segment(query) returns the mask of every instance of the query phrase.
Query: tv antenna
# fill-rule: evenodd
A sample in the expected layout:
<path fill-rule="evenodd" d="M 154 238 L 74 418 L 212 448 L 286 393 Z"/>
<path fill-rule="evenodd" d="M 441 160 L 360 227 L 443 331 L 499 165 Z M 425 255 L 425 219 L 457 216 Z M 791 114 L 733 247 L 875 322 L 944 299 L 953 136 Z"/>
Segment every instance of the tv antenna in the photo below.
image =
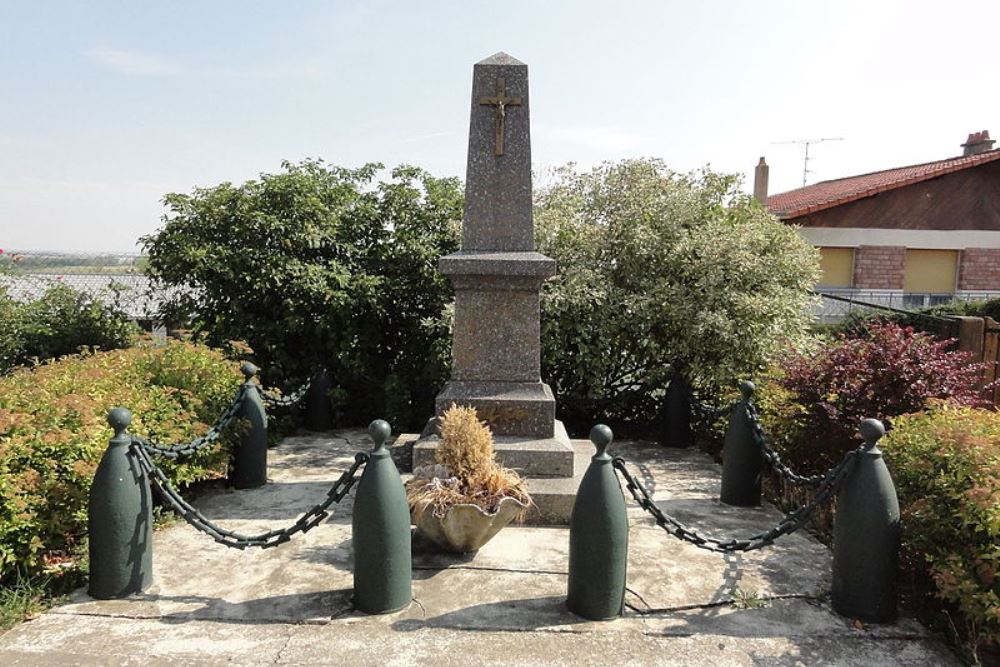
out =
<path fill-rule="evenodd" d="M 832 141 L 843 141 L 844 137 L 829 137 L 825 138 L 817 138 L 776 142 L 772 142 L 773 145 L 792 144 L 804 146 L 803 166 L 802 177 L 802 185 L 806 186 L 808 174 L 813 172 L 808 167 L 810 159 L 809 151 L 810 145 L 815 144 Z"/>

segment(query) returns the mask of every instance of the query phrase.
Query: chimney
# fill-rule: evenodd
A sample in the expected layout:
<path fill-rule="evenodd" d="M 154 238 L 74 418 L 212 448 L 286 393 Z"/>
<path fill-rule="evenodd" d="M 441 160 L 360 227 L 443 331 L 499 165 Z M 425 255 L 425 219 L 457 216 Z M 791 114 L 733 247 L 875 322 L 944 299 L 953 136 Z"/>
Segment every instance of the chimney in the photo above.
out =
<path fill-rule="evenodd" d="M 983 153 L 992 150 L 995 142 L 989 138 L 989 133 L 986 129 L 982 131 L 969 134 L 966 143 L 962 144 L 963 150 L 963 156 L 968 156 Z"/>
<path fill-rule="evenodd" d="M 764 157 L 760 157 L 759 162 L 755 169 L 754 178 L 753 196 L 763 205 L 766 205 L 768 190 L 769 167 L 766 163 Z"/>

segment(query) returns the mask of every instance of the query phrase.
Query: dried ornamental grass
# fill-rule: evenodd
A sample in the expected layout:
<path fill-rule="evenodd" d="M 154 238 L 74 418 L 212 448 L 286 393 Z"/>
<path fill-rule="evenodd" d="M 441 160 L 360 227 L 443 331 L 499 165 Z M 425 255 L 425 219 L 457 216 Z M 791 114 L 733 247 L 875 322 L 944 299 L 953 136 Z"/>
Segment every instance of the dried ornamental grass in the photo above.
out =
<path fill-rule="evenodd" d="M 459 479 L 468 480 L 478 471 L 484 468 L 494 461 L 494 456 L 492 434 L 488 426 L 479 421 L 475 408 L 453 404 L 442 416 L 440 423 L 441 441 L 436 450 L 435 457 L 438 463 L 445 466 Z"/>
<path fill-rule="evenodd" d="M 414 478 L 406 484 L 408 500 L 412 509 L 418 512 L 432 506 L 435 516 L 443 516 L 451 506 L 461 504 L 474 504 L 490 515 L 495 513 L 501 501 L 507 497 L 517 500 L 527 508 L 532 503 L 524 481 L 515 471 L 501 466 L 494 458 L 492 434 L 488 426 L 479 420 L 475 408 L 452 405 L 442 416 L 440 423 L 441 441 L 436 450 L 437 465 L 416 469 Z"/>

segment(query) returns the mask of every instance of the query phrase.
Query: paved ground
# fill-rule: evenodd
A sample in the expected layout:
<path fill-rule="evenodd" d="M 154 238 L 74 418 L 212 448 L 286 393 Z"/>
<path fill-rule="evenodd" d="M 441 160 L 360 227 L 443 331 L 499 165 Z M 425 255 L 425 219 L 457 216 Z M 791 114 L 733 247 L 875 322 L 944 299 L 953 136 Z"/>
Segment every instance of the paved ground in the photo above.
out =
<path fill-rule="evenodd" d="M 276 549 L 229 551 L 180 522 L 156 533 L 154 545 L 155 586 L 148 593 L 130 600 L 96 602 L 80 591 L 69 602 L 0 636 L 0 665 L 422 665 L 854 665 L 960 665 L 945 646 L 913 620 L 862 629 L 833 613 L 825 600 L 831 561 L 828 549 L 806 535 L 790 535 L 771 548 L 741 556 L 724 556 L 698 550 L 664 534 L 632 503 L 627 611 L 618 621 L 599 623 L 582 621 L 565 610 L 568 530 L 559 528 L 508 527 L 475 556 L 445 556 L 416 541 L 414 549 L 414 603 L 403 612 L 374 618 L 351 611 L 351 498 L 347 498 L 326 524 Z M 271 483 L 257 490 L 213 490 L 195 501 L 206 516 L 237 531 L 254 532 L 290 524 L 299 512 L 318 502 L 357 450 L 371 447 L 365 433 L 353 430 L 287 439 L 271 453 Z M 611 448 L 640 466 L 661 507 L 691 525 L 728 536 L 746 535 L 774 524 L 781 516 L 774 508 L 734 509 L 717 504 L 719 468 L 699 452 L 666 450 L 652 444 L 626 443 Z M 766 601 L 764 608 L 742 608 L 733 601 L 750 593 Z"/>

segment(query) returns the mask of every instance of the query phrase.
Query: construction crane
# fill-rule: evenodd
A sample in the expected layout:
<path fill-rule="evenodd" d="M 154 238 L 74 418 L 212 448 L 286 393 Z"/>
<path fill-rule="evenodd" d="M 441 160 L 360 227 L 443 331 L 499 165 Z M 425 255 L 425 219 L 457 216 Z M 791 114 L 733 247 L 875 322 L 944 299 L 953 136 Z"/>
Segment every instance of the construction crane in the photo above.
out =
<path fill-rule="evenodd" d="M 829 137 L 827 138 L 819 138 L 796 140 L 777 142 L 772 142 L 772 145 L 784 145 L 789 144 L 804 145 L 803 169 L 802 176 L 802 184 L 804 187 L 807 183 L 807 177 L 809 173 L 813 173 L 808 168 L 808 164 L 810 159 L 809 150 L 810 145 L 831 141 L 843 141 L 844 137 Z"/>

